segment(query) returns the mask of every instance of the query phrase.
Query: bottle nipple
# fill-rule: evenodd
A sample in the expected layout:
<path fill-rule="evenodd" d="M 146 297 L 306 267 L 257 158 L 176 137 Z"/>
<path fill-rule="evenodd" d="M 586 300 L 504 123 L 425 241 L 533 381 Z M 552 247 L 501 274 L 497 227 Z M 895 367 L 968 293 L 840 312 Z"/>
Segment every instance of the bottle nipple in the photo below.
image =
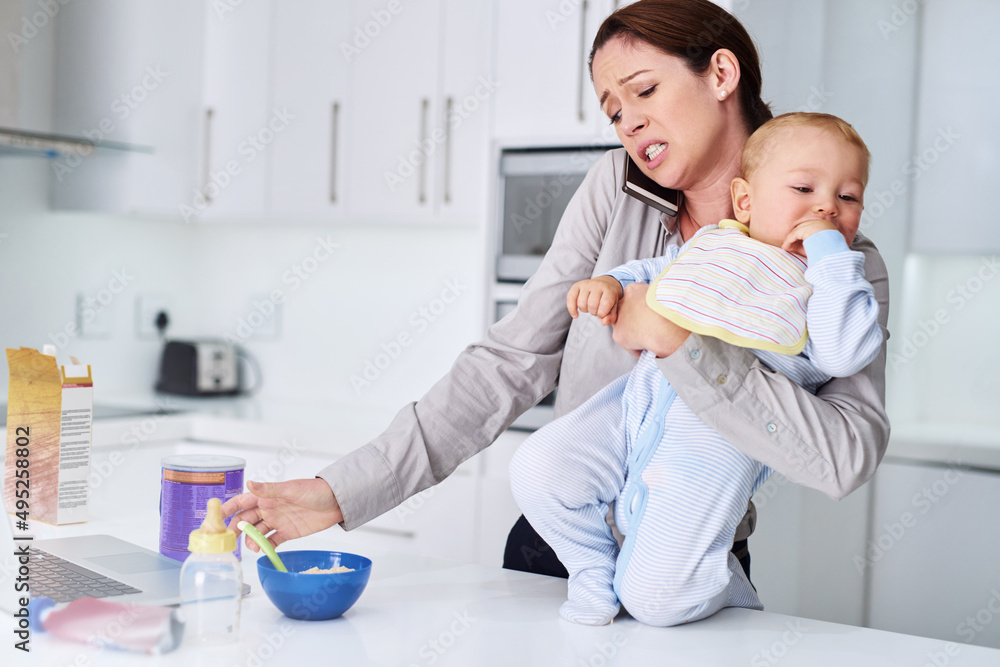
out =
<path fill-rule="evenodd" d="M 208 502 L 206 510 L 206 516 L 199 529 L 204 532 L 214 534 L 222 533 L 227 529 L 221 515 L 221 500 L 217 498 L 211 498 Z"/>
<path fill-rule="evenodd" d="M 221 514 L 221 500 L 217 498 L 210 498 L 207 503 L 205 519 L 199 528 L 190 533 L 188 550 L 195 553 L 219 553 L 235 550 L 237 545 L 237 535 L 234 531 L 226 527 Z"/>

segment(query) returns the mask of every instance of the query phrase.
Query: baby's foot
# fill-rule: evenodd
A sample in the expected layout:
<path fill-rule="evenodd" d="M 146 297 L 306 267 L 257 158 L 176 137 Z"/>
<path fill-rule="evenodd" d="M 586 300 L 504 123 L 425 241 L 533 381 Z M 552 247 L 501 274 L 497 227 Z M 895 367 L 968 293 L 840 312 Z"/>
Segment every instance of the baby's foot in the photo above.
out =
<path fill-rule="evenodd" d="M 568 599 L 560 608 L 561 617 L 571 622 L 588 625 L 607 625 L 618 614 L 620 607 L 618 603 L 610 604 L 582 604 Z"/>
<path fill-rule="evenodd" d="M 577 623 L 591 625 L 606 625 L 616 616 L 620 608 L 619 602 L 613 588 L 613 574 L 597 567 L 580 571 L 571 575 L 568 586 L 568 600 L 560 608 L 560 614 L 564 619 Z"/>

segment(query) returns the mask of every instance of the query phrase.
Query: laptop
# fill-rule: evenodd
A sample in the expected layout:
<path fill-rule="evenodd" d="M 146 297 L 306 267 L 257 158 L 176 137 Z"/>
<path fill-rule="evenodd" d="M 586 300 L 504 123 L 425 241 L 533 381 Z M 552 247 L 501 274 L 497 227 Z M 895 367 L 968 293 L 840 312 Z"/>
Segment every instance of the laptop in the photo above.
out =
<path fill-rule="evenodd" d="M 21 531 L 14 533 L 11 522 L 13 517 L 4 510 L 0 519 L 0 543 L 4 551 L 0 559 L 0 583 L 4 589 L 0 597 L 0 607 L 13 612 L 20 596 L 51 597 L 57 602 L 65 602 L 84 597 L 92 597 L 147 605 L 171 605 L 180 603 L 179 579 L 182 563 L 109 535 L 77 536 L 44 540 L 27 540 Z M 26 547 L 30 555 L 27 564 L 29 591 L 23 591 L 22 562 L 18 555 Z"/>

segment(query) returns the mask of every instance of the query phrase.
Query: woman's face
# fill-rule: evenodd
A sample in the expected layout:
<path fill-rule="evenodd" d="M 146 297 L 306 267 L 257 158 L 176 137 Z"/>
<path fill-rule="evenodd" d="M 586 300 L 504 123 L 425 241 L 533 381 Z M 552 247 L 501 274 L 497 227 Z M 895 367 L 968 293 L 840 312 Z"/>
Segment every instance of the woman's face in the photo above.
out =
<path fill-rule="evenodd" d="M 592 67 L 595 89 L 605 114 L 610 118 L 624 147 L 639 167 L 659 184 L 681 190 L 697 188 L 713 177 L 723 182 L 727 190 L 733 159 L 733 143 L 737 152 L 745 135 L 731 142 L 733 115 L 719 97 L 725 86 L 714 85 L 716 78 L 699 76 L 691 72 L 683 60 L 637 40 L 627 44 L 621 37 L 615 37 L 595 53 Z M 737 106 L 734 82 L 729 87 L 725 101 Z"/>

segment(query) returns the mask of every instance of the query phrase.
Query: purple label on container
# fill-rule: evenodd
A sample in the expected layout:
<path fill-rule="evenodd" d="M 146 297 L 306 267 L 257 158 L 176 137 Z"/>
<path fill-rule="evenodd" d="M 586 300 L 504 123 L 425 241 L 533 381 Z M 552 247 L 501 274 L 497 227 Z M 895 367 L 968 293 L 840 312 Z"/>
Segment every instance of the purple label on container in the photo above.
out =
<path fill-rule="evenodd" d="M 208 499 L 215 497 L 224 502 L 242 492 L 244 469 L 221 471 L 180 471 L 164 467 L 162 471 L 160 509 L 160 553 L 176 560 L 183 561 L 189 556 L 188 543 L 190 533 L 200 527 L 205 517 Z M 236 558 L 240 558 L 240 540 L 237 540 Z"/>

